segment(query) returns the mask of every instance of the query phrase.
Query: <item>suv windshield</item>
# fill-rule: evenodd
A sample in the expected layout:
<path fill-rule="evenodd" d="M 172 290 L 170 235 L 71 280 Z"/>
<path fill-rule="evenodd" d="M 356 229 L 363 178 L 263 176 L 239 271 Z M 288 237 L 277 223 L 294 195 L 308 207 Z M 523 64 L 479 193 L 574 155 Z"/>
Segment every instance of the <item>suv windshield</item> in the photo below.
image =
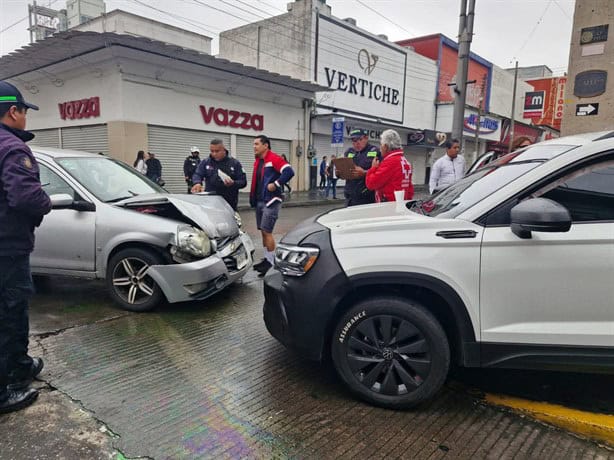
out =
<path fill-rule="evenodd" d="M 155 193 L 167 193 L 165 190 L 125 164 L 112 159 L 99 157 L 71 157 L 56 159 L 57 163 L 98 199 L 105 202 L 114 202 L 137 195 Z"/>
<path fill-rule="evenodd" d="M 576 147 L 567 145 L 535 145 L 530 148 L 521 152 L 508 154 L 467 176 L 436 195 L 431 199 L 422 203 L 416 203 L 411 206 L 413 210 L 417 205 L 423 213 L 432 217 L 438 216 L 448 218 L 453 218 L 514 180 L 551 158 Z"/>

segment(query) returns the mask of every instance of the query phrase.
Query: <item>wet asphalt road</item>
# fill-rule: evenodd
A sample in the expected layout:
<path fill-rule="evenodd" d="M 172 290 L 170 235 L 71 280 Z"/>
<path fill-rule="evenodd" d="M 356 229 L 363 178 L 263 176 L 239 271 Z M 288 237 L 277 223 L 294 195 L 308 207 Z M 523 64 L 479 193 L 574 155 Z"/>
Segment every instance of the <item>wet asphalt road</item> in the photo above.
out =
<path fill-rule="evenodd" d="M 614 407 L 609 391 L 613 377 L 531 372 L 470 370 L 456 373 L 434 401 L 414 411 L 389 411 L 366 405 L 351 398 L 330 368 L 298 358 L 270 337 L 262 321 L 262 281 L 250 273 L 244 280 L 205 302 L 168 305 L 148 315 L 124 312 L 112 304 L 101 283 L 56 278 L 43 280 L 31 307 L 32 350 L 45 357 L 41 398 L 32 408 L 0 418 L 0 433 L 17 433 L 0 441 L 0 458 L 108 458 L 119 453 L 127 458 L 482 458 L 605 458 L 613 456 L 611 451 L 561 431 L 482 403 L 480 391 L 516 394 L 600 408 L 609 413 Z M 331 207 L 284 209 L 276 230 L 282 234 L 303 219 Z M 251 212 L 242 212 L 244 227 L 251 233 L 257 248 L 261 247 Z"/>

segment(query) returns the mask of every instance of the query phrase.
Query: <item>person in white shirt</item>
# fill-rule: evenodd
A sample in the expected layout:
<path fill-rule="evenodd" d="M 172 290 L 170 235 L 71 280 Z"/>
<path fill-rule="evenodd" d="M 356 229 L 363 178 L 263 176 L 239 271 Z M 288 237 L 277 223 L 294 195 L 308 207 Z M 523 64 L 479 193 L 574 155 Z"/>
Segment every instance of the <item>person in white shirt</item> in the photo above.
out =
<path fill-rule="evenodd" d="M 137 156 L 133 164 L 133 167 L 139 172 L 144 175 L 148 174 L 147 173 L 147 163 L 146 163 L 149 158 L 149 155 L 147 154 L 142 150 L 141 150 L 137 152 Z"/>
<path fill-rule="evenodd" d="M 457 139 L 453 139 L 445 143 L 447 151 L 445 155 L 437 160 L 434 164 L 431 171 L 429 183 L 429 190 L 431 194 L 446 188 L 459 180 L 464 176 L 465 168 L 465 161 L 464 157 L 459 155 L 460 147 L 460 143 Z"/>

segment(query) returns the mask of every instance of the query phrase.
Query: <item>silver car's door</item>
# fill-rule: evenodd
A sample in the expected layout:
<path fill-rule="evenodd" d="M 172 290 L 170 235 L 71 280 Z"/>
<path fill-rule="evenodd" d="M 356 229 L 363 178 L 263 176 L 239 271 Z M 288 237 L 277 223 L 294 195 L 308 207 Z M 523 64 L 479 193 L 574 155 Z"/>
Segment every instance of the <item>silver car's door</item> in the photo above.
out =
<path fill-rule="evenodd" d="M 54 271 L 95 271 L 95 245 L 96 211 L 79 211 L 72 209 L 54 209 L 44 217 L 42 224 L 35 230 L 35 248 L 31 258 L 31 264 L 34 272 L 42 271 L 50 273 Z M 59 175 L 43 163 L 39 162 L 42 187 L 49 195 L 63 193 L 69 194 L 76 200 L 82 200 L 81 196 Z"/>
<path fill-rule="evenodd" d="M 614 346 L 614 154 L 602 160 L 580 165 L 531 194 L 531 196 L 549 198 L 566 207 L 572 216 L 572 226 L 568 232 L 558 233 L 533 232 L 531 239 L 522 239 L 512 233 L 509 225 L 498 225 L 486 228 L 483 237 L 480 292 L 483 341 L 497 343 L 566 345 L 571 346 Z"/>

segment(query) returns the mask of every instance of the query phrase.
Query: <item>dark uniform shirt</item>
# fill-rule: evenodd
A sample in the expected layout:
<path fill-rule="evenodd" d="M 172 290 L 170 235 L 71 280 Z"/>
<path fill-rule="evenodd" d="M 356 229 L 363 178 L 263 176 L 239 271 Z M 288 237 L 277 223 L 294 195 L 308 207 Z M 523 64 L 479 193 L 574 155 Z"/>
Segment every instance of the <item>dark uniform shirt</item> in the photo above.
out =
<path fill-rule="evenodd" d="M 238 197 L 239 189 L 246 187 L 247 183 L 245 172 L 241 164 L 237 159 L 230 157 L 226 150 L 226 157 L 218 162 L 210 157 L 200 163 L 192 178 L 194 184 L 200 183 L 205 180 L 205 192 L 214 192 L 224 198 L 235 211 L 238 205 Z M 231 178 L 235 183 L 231 186 L 226 186 L 217 171 L 220 170 Z"/>
<path fill-rule="evenodd" d="M 193 175 L 196 171 L 198 166 L 201 161 L 200 157 L 195 157 L 191 155 L 185 158 L 184 165 L 184 176 L 188 178 L 187 181 L 191 183 Z"/>
<path fill-rule="evenodd" d="M 375 203 L 375 193 L 367 189 L 364 177 L 358 179 L 346 180 L 344 191 L 344 195 L 347 201 L 347 206 Z M 352 147 L 345 152 L 344 156 L 353 159 L 354 163 L 366 171 L 370 169 L 373 159 L 376 157 L 381 160 L 381 154 L 379 148 L 368 143 L 363 150 L 357 151 Z"/>
<path fill-rule="evenodd" d="M 34 138 L 33 134 L 26 131 L 17 130 L 0 123 L 0 256 L 28 255 L 34 248 L 34 230 L 41 222 L 44 215 L 50 212 L 51 208 L 50 198 L 43 190 L 40 182 L 39 167 L 30 149 L 25 143 Z"/>

